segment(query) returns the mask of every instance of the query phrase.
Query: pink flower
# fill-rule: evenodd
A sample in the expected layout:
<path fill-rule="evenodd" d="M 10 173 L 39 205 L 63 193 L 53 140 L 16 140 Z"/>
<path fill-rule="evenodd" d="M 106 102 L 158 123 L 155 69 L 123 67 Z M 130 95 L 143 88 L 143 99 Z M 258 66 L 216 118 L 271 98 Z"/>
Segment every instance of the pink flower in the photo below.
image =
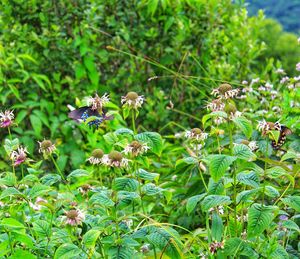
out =
<path fill-rule="evenodd" d="M 13 123 L 14 116 L 13 111 L 7 110 L 3 112 L 0 112 L 0 127 L 3 128 L 10 127 Z"/>
<path fill-rule="evenodd" d="M 84 216 L 83 212 L 78 209 L 72 209 L 66 212 L 65 213 L 65 217 L 64 215 L 63 219 L 67 225 L 74 226 L 81 224 L 81 223 L 85 218 L 85 214 Z"/>
<path fill-rule="evenodd" d="M 25 162 L 27 158 L 28 151 L 27 151 L 26 147 L 18 147 L 17 151 L 12 151 L 12 153 L 10 155 L 11 160 L 13 161 L 13 165 L 16 166 L 17 166 Z"/>

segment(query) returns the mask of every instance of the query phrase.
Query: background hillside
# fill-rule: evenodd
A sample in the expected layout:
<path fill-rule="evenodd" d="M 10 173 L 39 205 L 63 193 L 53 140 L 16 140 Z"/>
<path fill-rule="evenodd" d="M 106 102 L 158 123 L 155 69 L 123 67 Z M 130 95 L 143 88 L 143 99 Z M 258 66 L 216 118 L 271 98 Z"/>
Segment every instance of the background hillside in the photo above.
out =
<path fill-rule="evenodd" d="M 284 30 L 295 33 L 299 33 L 300 27 L 300 21 L 299 17 L 300 9 L 300 1 L 298 0 L 247 0 L 248 5 L 249 15 L 255 15 L 259 9 L 263 9 L 267 17 L 273 18 L 279 21 L 283 26 Z"/>

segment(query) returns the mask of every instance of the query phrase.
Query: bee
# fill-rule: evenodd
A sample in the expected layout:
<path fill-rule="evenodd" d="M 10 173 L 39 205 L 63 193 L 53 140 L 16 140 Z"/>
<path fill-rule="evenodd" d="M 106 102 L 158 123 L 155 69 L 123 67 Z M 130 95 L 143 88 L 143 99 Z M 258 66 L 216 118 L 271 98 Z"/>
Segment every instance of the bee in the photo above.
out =
<path fill-rule="evenodd" d="M 81 122 L 81 121 L 86 122 L 90 127 L 95 126 L 97 130 L 98 129 L 102 122 L 106 120 L 112 120 L 114 117 L 111 115 L 106 115 L 108 114 L 103 111 L 99 112 L 98 110 L 94 110 L 89 106 L 83 106 L 85 107 L 81 107 L 70 112 L 69 111 L 68 117 L 76 121 Z"/>

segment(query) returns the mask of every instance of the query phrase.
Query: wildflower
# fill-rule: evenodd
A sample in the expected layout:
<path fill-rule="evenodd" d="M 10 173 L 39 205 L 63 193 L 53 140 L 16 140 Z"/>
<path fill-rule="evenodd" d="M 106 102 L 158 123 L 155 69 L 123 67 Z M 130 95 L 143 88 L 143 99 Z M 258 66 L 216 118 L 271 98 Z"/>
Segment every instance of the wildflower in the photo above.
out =
<path fill-rule="evenodd" d="M 252 92 L 253 92 L 253 88 L 251 87 L 244 87 L 242 90 L 243 93 Z"/>
<path fill-rule="evenodd" d="M 102 113 L 102 108 L 108 103 L 110 99 L 109 100 L 109 95 L 105 93 L 102 97 L 99 97 L 97 93 L 96 92 L 95 97 L 89 97 L 87 102 L 89 107 L 90 105 L 91 107 L 91 109 L 94 110 L 101 111 Z"/>
<path fill-rule="evenodd" d="M 296 70 L 299 71 L 300 71 L 300 62 L 296 64 Z"/>
<path fill-rule="evenodd" d="M 220 116 L 216 117 L 215 116 L 214 120 L 213 120 L 216 125 L 219 125 L 225 122 L 226 120 L 222 117 L 218 117 Z"/>
<path fill-rule="evenodd" d="M 213 90 L 211 93 L 212 95 L 217 96 L 220 98 L 224 98 L 226 99 L 233 98 L 237 96 L 239 92 L 239 89 L 232 89 L 232 86 L 229 84 L 221 84 L 218 88 Z"/>
<path fill-rule="evenodd" d="M 80 187 L 78 189 L 82 195 L 84 195 L 88 193 L 89 191 L 93 189 L 91 185 L 87 184 L 85 184 Z"/>
<path fill-rule="evenodd" d="M 263 135 L 265 135 L 268 131 L 273 130 L 281 130 L 281 124 L 278 122 L 275 123 L 271 122 L 267 122 L 264 120 L 258 122 L 258 126 L 257 127 L 258 131 L 262 132 Z"/>
<path fill-rule="evenodd" d="M 288 216 L 284 215 L 280 215 L 279 217 L 280 221 L 284 221 L 288 220 Z"/>
<path fill-rule="evenodd" d="M 219 248 L 223 249 L 224 247 L 224 241 L 220 242 L 215 241 L 209 245 L 209 249 L 211 253 L 211 254 L 215 254 Z"/>
<path fill-rule="evenodd" d="M 122 96 L 121 100 L 121 104 L 122 102 L 123 106 L 127 106 L 131 108 L 137 109 L 141 107 L 144 101 L 144 97 L 143 96 L 139 96 L 136 92 L 128 92 L 126 96 Z"/>
<path fill-rule="evenodd" d="M 104 152 L 100 149 L 97 149 L 93 150 L 93 151 L 91 155 L 87 160 L 92 164 L 95 165 L 100 164 L 102 163 L 102 159 L 104 155 Z"/>
<path fill-rule="evenodd" d="M 282 84 L 283 84 L 289 81 L 289 77 L 288 76 L 286 76 L 284 77 L 280 80 L 281 85 Z"/>
<path fill-rule="evenodd" d="M 123 151 L 126 155 L 131 154 L 134 156 L 137 156 L 142 154 L 146 152 L 150 149 L 147 145 L 146 143 L 142 143 L 138 141 L 135 140 L 130 143 L 130 144 L 125 147 L 124 151 Z"/>
<path fill-rule="evenodd" d="M 49 140 L 44 140 L 41 142 L 38 141 L 39 145 L 39 153 L 41 153 L 45 155 L 51 155 L 56 149 L 55 145 Z"/>
<path fill-rule="evenodd" d="M 260 86 L 258 89 L 258 91 L 266 91 L 267 90 L 264 86 Z"/>
<path fill-rule="evenodd" d="M 285 74 L 285 71 L 281 68 L 279 68 L 275 70 L 275 73 L 280 74 Z"/>
<path fill-rule="evenodd" d="M 296 81 L 300 81 L 300 76 L 298 76 L 296 77 L 292 78 Z"/>
<path fill-rule="evenodd" d="M 177 175 L 173 175 L 171 178 L 172 181 L 176 181 L 178 177 Z"/>
<path fill-rule="evenodd" d="M 256 79 L 252 79 L 250 85 L 251 86 L 254 84 L 259 83 L 260 79 L 261 78 L 254 78 Z"/>
<path fill-rule="evenodd" d="M 147 244 L 142 245 L 140 249 L 140 252 L 144 254 L 148 253 L 150 250 L 150 244 L 146 243 Z"/>
<path fill-rule="evenodd" d="M 13 161 L 13 165 L 16 166 L 17 166 L 25 162 L 27 158 L 28 151 L 27 151 L 26 147 L 20 147 L 22 146 L 18 147 L 17 151 L 12 151 L 12 153 L 10 155 L 11 160 Z"/>
<path fill-rule="evenodd" d="M 64 215 L 63 219 L 67 225 L 74 226 L 81 224 L 81 223 L 85 218 L 85 216 L 81 210 L 77 209 L 72 209 L 66 212 L 65 213 L 65 217 Z"/>
<path fill-rule="evenodd" d="M 244 80 L 242 82 L 243 85 L 248 85 L 248 81 Z"/>
<path fill-rule="evenodd" d="M 0 112 L 0 126 L 1 128 L 5 128 L 10 127 L 13 123 L 14 115 L 13 111 L 7 110 L 3 112 Z"/>
<path fill-rule="evenodd" d="M 265 84 L 265 88 L 268 90 L 272 89 L 273 87 L 273 85 L 268 82 Z"/>
<path fill-rule="evenodd" d="M 127 167 L 128 165 L 129 160 L 123 157 L 122 153 L 117 151 L 111 151 L 110 154 L 106 155 L 104 155 L 102 159 L 102 163 L 108 166 L 115 167 Z"/>
<path fill-rule="evenodd" d="M 224 207 L 222 206 L 219 206 L 215 207 L 211 208 L 210 207 L 209 212 L 214 212 L 215 211 L 219 213 L 221 215 L 225 214 L 224 213 Z"/>
<path fill-rule="evenodd" d="M 206 108 L 209 109 L 214 112 L 217 111 L 223 111 L 225 106 L 225 105 L 220 98 L 218 99 L 216 99 L 212 101 L 213 102 L 207 104 Z"/>
<path fill-rule="evenodd" d="M 37 197 L 35 203 L 31 203 L 31 202 L 29 203 L 30 207 L 34 209 L 36 211 L 40 211 L 42 207 L 42 205 L 40 204 L 46 203 L 48 202 L 44 199 L 40 197 Z"/>
<path fill-rule="evenodd" d="M 120 222 L 124 224 L 125 224 L 128 229 L 130 229 L 133 225 L 133 220 L 131 219 L 125 219 Z"/>
<path fill-rule="evenodd" d="M 273 90 L 269 93 L 271 94 L 271 99 L 274 100 L 278 94 L 279 93 L 275 90 Z"/>
<path fill-rule="evenodd" d="M 203 141 L 208 138 L 208 133 L 207 133 L 202 132 L 202 130 L 198 128 L 193 128 L 192 130 L 188 131 L 187 130 L 185 134 L 186 138 L 193 140 L 202 141 Z"/>

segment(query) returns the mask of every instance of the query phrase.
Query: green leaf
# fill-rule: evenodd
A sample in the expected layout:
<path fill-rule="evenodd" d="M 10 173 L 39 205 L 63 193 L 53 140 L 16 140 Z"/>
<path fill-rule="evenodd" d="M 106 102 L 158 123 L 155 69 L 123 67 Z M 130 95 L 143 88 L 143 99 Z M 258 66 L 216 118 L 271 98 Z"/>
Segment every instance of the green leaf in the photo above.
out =
<path fill-rule="evenodd" d="M 243 144 L 238 144 L 234 146 L 233 151 L 234 155 L 236 156 L 240 159 L 248 161 L 254 161 L 256 159 L 256 155 L 253 153 L 249 147 Z"/>
<path fill-rule="evenodd" d="M 24 225 L 15 219 L 13 218 L 6 218 L 2 219 L 2 220 L 0 224 L 1 227 L 4 227 L 8 229 L 24 229 L 25 227 Z"/>
<path fill-rule="evenodd" d="M 286 220 L 282 222 L 282 226 L 288 229 L 293 230 L 299 232 L 300 232 L 300 229 L 298 225 L 293 221 L 289 220 Z"/>
<path fill-rule="evenodd" d="M 39 117 L 35 115 L 34 116 L 33 114 L 29 116 L 30 121 L 36 137 L 41 138 L 42 127 L 42 123 Z"/>
<path fill-rule="evenodd" d="M 90 202 L 93 204 L 97 204 L 101 205 L 105 207 L 111 207 L 115 205 L 115 203 L 104 193 L 95 193 L 95 195 L 94 193 L 90 199 Z"/>
<path fill-rule="evenodd" d="M 246 190 L 239 193 L 236 198 L 237 203 L 244 202 L 251 202 L 250 198 L 251 198 L 256 194 L 258 193 L 259 189 L 254 189 L 250 190 Z"/>
<path fill-rule="evenodd" d="M 266 170 L 266 174 L 270 177 L 273 178 L 277 178 L 281 176 L 286 174 L 286 172 L 283 168 L 279 166 L 275 166 L 275 167 L 270 168 Z"/>
<path fill-rule="evenodd" d="M 269 186 L 265 186 L 265 194 L 270 197 L 273 198 L 279 197 L 280 194 L 277 189 L 272 186 L 271 186 L 267 185 Z"/>
<path fill-rule="evenodd" d="M 226 113 L 222 111 L 215 111 L 217 112 L 212 112 L 203 116 L 202 119 L 202 123 L 204 128 L 206 127 L 206 123 L 209 119 L 217 117 L 227 118 L 228 117 L 227 113 Z"/>
<path fill-rule="evenodd" d="M 44 194 L 45 194 L 51 190 L 48 186 L 40 184 L 36 184 L 29 190 L 30 191 L 25 193 L 32 199 L 37 198 L 35 197 L 42 196 Z"/>
<path fill-rule="evenodd" d="M 205 197 L 206 193 L 204 193 L 202 194 L 193 196 L 189 198 L 188 199 L 186 205 L 186 209 L 188 214 L 189 214 L 194 210 L 197 205 L 197 203 L 203 199 Z"/>
<path fill-rule="evenodd" d="M 180 159 L 176 161 L 175 167 L 177 168 L 182 165 L 187 165 L 185 164 L 189 165 L 196 164 L 199 162 L 197 158 L 191 157 L 186 157 L 181 159 Z"/>
<path fill-rule="evenodd" d="M 277 246 L 275 250 L 269 255 L 269 258 L 280 259 L 284 259 L 289 258 L 289 255 L 285 249 L 281 245 L 277 244 Z"/>
<path fill-rule="evenodd" d="M 290 196 L 286 198 L 284 198 L 282 199 L 283 203 L 284 203 L 294 209 L 298 212 L 300 212 L 300 196 Z"/>
<path fill-rule="evenodd" d="M 8 258 L 11 259 L 21 259 L 19 258 L 26 259 L 36 259 L 37 257 L 29 252 L 23 249 L 16 249 L 14 253 Z"/>
<path fill-rule="evenodd" d="M 43 220 L 37 220 L 32 223 L 33 225 L 33 230 L 35 231 L 39 238 L 46 237 L 48 237 L 50 235 L 51 231 L 51 227 L 49 223 L 47 221 Z"/>
<path fill-rule="evenodd" d="M 54 257 L 54 259 L 65 259 L 72 258 L 78 256 L 82 253 L 82 250 L 75 245 L 70 243 L 68 244 L 62 244 L 56 251 Z"/>
<path fill-rule="evenodd" d="M 143 180 L 151 181 L 156 180 L 154 181 L 158 181 L 159 177 L 159 174 L 155 173 L 151 173 L 146 171 L 147 170 L 142 169 L 138 169 L 136 172 L 137 177 Z"/>
<path fill-rule="evenodd" d="M 219 181 L 222 176 L 223 178 L 223 176 L 228 168 L 236 159 L 236 157 L 234 157 L 226 155 L 210 155 L 208 158 L 209 162 L 209 166 L 210 172 L 212 178 L 215 182 Z"/>
<path fill-rule="evenodd" d="M 90 230 L 84 234 L 82 242 L 85 246 L 86 248 L 90 249 L 95 247 L 96 242 L 99 237 L 101 233 L 101 231 L 92 229 Z"/>
<path fill-rule="evenodd" d="M 249 238 L 257 236 L 261 234 L 264 230 L 268 228 L 272 221 L 274 217 L 273 213 L 274 211 L 274 207 L 270 206 L 261 205 L 256 203 L 251 206 L 248 212 L 248 236 Z"/>
<path fill-rule="evenodd" d="M 212 239 L 217 241 L 221 241 L 222 240 L 223 230 L 223 224 L 222 219 L 217 212 L 213 212 L 212 215 L 212 222 L 211 231 Z"/>
<path fill-rule="evenodd" d="M 229 196 L 213 195 L 208 195 L 201 203 L 202 208 L 204 211 L 208 211 L 211 208 L 222 205 L 227 205 L 231 203 L 230 197 Z"/>
<path fill-rule="evenodd" d="M 9 187 L 5 189 L 4 189 L 1 194 L 0 196 L 0 200 L 10 196 L 23 196 L 23 194 L 15 188 L 13 187 Z"/>
<path fill-rule="evenodd" d="M 67 176 L 67 179 L 76 178 L 83 177 L 87 177 L 91 174 L 86 170 L 81 169 L 77 169 L 73 171 Z"/>
<path fill-rule="evenodd" d="M 48 175 L 44 175 L 41 179 L 41 182 L 45 185 L 50 186 L 57 182 L 61 181 L 61 176 L 56 174 L 46 174 Z"/>
<path fill-rule="evenodd" d="M 233 121 L 238 128 L 241 129 L 245 136 L 249 139 L 251 138 L 253 129 L 251 121 L 242 116 L 240 117 L 236 117 L 238 118 L 233 119 Z"/>
<path fill-rule="evenodd" d="M 242 172 L 237 175 L 237 179 L 239 182 L 244 184 L 255 188 L 259 187 L 259 178 L 256 172 L 252 171 L 248 171 L 246 172 Z"/>
<path fill-rule="evenodd" d="M 145 195 L 151 196 L 159 194 L 162 192 L 162 188 L 159 187 L 152 183 L 147 183 L 149 184 L 144 185 L 142 189 L 142 192 L 146 194 Z"/>
<path fill-rule="evenodd" d="M 221 195 L 224 193 L 224 183 L 222 179 L 221 178 L 218 182 L 214 182 L 211 177 L 209 180 L 208 187 L 208 194 L 212 194 Z"/>
<path fill-rule="evenodd" d="M 139 184 L 137 180 L 130 178 L 115 178 L 113 185 L 113 189 L 119 191 L 128 191 L 133 192 L 137 190 Z"/>
<path fill-rule="evenodd" d="M 143 132 L 145 133 L 141 133 L 135 136 L 135 139 L 145 143 L 149 146 L 151 151 L 157 155 L 160 156 L 163 148 L 163 141 L 161 135 L 155 132 Z"/>
<path fill-rule="evenodd" d="M 134 250 L 131 248 L 127 246 L 118 245 L 120 246 L 116 246 L 110 247 L 110 248 L 108 252 L 109 258 L 114 259 L 130 259 L 134 258 Z"/>

